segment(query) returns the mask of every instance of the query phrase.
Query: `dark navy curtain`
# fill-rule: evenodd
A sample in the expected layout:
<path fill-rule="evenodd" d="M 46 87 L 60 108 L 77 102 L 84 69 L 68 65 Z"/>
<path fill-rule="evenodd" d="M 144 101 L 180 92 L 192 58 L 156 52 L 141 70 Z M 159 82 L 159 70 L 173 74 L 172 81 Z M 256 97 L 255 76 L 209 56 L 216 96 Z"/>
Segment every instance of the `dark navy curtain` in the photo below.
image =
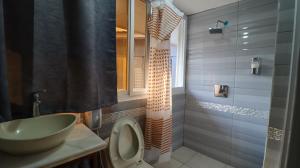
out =
<path fill-rule="evenodd" d="M 115 0 L 36 0 L 34 6 L 35 6 L 34 17 L 34 62 L 33 79 L 34 77 L 33 90 L 39 90 L 44 89 L 48 91 L 42 94 L 42 102 L 41 111 L 48 112 L 54 112 L 68 111 L 81 112 L 94 110 L 105 106 L 109 106 L 116 103 L 117 99 L 116 80 L 116 66 L 115 11 Z"/>
<path fill-rule="evenodd" d="M 2 0 L 0 0 L 0 122 L 6 121 L 11 119 L 11 115 L 9 99 L 8 94 L 8 83 L 6 75 L 6 63 L 4 39 L 4 25 L 3 8 L 3 4 Z"/>
<path fill-rule="evenodd" d="M 116 39 L 115 24 L 116 20 L 115 11 L 115 0 L 28 0 L 24 1 L 16 0 L 4 0 L 4 15 L 5 25 L 1 25 L 1 31 L 5 26 L 6 45 L 6 50 L 20 57 L 21 67 L 22 90 L 19 94 L 21 95 L 23 100 L 19 103 L 11 102 L 12 113 L 15 118 L 32 116 L 32 93 L 42 90 L 47 91 L 40 94 L 42 103 L 40 109 L 42 114 L 61 112 L 81 112 L 90 111 L 115 104 L 117 100 L 116 75 Z M 1 43 L 0 64 L 0 68 L 1 110 L 0 115 L 4 118 L 9 118 L 9 113 L 3 113 L 10 110 L 8 105 L 6 110 L 2 110 L 9 99 L 7 95 L 7 80 L 2 80 L 5 76 L 5 62 L 3 42 L 4 38 L 2 33 L 0 39 Z M 6 57 L 11 57 L 7 53 Z"/>

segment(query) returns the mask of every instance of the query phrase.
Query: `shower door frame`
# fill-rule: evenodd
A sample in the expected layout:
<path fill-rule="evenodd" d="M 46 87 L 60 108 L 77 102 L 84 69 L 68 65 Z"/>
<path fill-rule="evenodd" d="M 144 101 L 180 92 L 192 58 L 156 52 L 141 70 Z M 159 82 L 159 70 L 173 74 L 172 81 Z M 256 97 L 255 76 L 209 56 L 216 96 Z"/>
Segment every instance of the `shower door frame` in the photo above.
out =
<path fill-rule="evenodd" d="M 295 0 L 295 9 L 294 22 L 293 37 L 293 41 L 292 46 L 293 44 L 292 53 L 292 58 L 290 72 L 290 79 L 288 94 L 287 111 L 285 119 L 285 134 L 283 147 L 281 161 L 281 165 L 280 167 L 286 168 L 291 164 L 297 164 L 294 162 L 299 162 L 299 160 L 290 160 L 291 154 L 295 152 L 298 153 L 300 151 L 293 149 L 297 146 L 292 142 L 296 140 L 294 136 L 296 129 L 297 125 L 299 128 L 299 124 L 295 125 L 297 124 L 296 120 L 299 119 L 299 115 L 294 115 L 296 114 L 297 106 L 299 109 L 299 103 L 296 102 L 300 100 L 299 89 L 300 89 L 299 84 L 300 86 L 299 80 L 300 80 L 299 76 L 300 76 L 299 72 L 300 68 L 299 64 L 300 58 L 300 0 Z"/>

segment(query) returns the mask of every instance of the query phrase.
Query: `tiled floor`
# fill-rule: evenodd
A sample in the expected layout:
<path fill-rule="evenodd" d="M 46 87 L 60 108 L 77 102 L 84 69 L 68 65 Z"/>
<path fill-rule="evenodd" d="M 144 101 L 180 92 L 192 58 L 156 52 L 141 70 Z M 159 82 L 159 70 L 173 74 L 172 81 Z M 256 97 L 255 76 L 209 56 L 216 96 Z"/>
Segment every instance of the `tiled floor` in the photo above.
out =
<path fill-rule="evenodd" d="M 158 165 L 153 166 L 156 168 L 234 168 L 221 162 L 206 156 L 200 153 L 194 151 L 186 147 L 181 147 L 172 153 L 172 158 L 170 162 L 169 163 L 165 163 Z"/>

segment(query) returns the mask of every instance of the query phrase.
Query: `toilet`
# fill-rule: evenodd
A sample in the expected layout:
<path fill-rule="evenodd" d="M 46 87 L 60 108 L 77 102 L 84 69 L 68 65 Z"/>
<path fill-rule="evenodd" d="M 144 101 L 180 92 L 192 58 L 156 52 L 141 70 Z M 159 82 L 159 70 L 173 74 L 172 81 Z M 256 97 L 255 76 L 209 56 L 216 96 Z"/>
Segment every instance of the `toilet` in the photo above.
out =
<path fill-rule="evenodd" d="M 109 156 L 111 164 L 113 168 L 154 168 L 147 163 L 143 160 L 144 154 L 144 140 L 142 131 L 139 124 L 135 119 L 126 117 L 118 120 L 113 126 L 109 141 Z"/>

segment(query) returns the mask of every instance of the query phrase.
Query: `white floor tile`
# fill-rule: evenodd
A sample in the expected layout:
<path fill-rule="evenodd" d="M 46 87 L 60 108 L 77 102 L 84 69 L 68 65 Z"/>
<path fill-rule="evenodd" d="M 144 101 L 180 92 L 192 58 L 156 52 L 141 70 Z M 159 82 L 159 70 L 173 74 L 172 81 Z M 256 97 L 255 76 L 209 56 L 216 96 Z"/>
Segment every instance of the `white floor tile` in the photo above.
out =
<path fill-rule="evenodd" d="M 196 155 L 189 161 L 184 165 L 186 165 L 191 168 L 224 168 L 225 166 L 225 164 L 216 160 L 213 159 L 201 154 L 198 154 Z"/>
<path fill-rule="evenodd" d="M 167 163 L 159 165 L 159 167 L 155 166 L 153 167 L 158 168 L 235 168 L 231 166 L 211 158 L 207 156 L 192 150 L 186 147 L 181 147 L 172 153 L 172 159 L 170 163 Z"/>
<path fill-rule="evenodd" d="M 170 159 L 172 160 L 169 162 L 158 164 L 153 166 L 156 168 L 180 168 L 183 164 L 180 162 L 174 159 Z"/>
<path fill-rule="evenodd" d="M 183 165 L 179 168 L 190 168 L 185 165 Z"/>
<path fill-rule="evenodd" d="M 193 156 L 197 154 L 198 153 L 190 149 L 185 147 L 182 147 L 178 149 L 172 153 L 172 158 L 173 158 L 181 162 L 181 163 L 185 163 L 190 160 Z"/>

